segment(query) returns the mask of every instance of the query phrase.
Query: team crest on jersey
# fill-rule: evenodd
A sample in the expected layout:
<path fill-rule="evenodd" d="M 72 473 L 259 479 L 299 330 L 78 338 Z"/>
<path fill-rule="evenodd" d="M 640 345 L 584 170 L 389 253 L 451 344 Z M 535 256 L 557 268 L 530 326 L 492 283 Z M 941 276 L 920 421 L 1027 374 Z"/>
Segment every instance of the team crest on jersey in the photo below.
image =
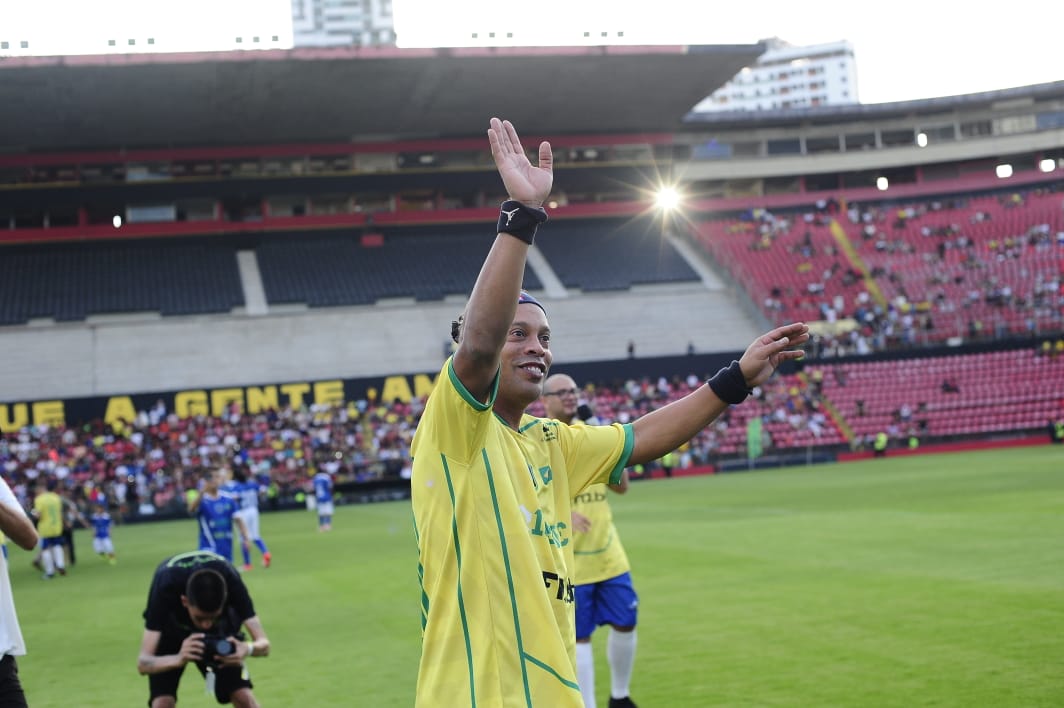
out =
<path fill-rule="evenodd" d="M 543 442 L 552 442 L 558 439 L 557 431 L 555 425 L 547 423 L 543 423 Z"/>

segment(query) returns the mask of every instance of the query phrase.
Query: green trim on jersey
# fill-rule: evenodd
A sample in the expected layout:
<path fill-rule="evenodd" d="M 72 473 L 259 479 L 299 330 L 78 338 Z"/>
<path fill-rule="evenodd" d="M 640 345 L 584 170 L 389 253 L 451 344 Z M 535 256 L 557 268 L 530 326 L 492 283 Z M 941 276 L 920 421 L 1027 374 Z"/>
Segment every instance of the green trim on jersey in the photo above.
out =
<path fill-rule="evenodd" d="M 471 707 L 475 707 L 476 703 L 475 688 L 475 677 L 473 665 L 471 641 L 462 588 L 462 557 L 459 536 L 454 489 L 451 475 L 446 456 L 441 454 L 441 461 L 452 505 L 452 516 L 451 525 L 458 571 L 457 580 L 457 591 L 458 605 L 464 638 L 469 676 L 469 684 Z"/>
<path fill-rule="evenodd" d="M 524 425 L 518 428 L 518 432 L 523 433 L 530 428 L 538 424 L 545 423 L 552 424 L 556 425 L 556 421 L 547 421 L 543 419 L 533 419 Z"/>
<path fill-rule="evenodd" d="M 613 471 L 610 473 L 609 484 L 620 484 L 624 468 L 628 465 L 628 461 L 634 448 L 634 432 L 632 424 L 624 424 L 620 427 L 624 430 L 625 438 L 624 448 Z"/>
<path fill-rule="evenodd" d="M 524 649 L 519 614 L 513 577 L 508 548 L 505 537 L 505 530 L 501 516 L 498 497 L 495 486 L 489 458 L 486 449 L 481 451 L 486 477 L 491 495 L 494 513 L 499 534 L 500 548 L 504 566 L 506 570 L 507 583 L 513 617 L 518 656 L 527 657 Z M 522 679 L 527 706 L 532 707 L 531 691 L 528 678 L 528 672 L 523 660 L 521 664 Z"/>
<path fill-rule="evenodd" d="M 553 676 L 566 687 L 579 691 L 579 685 L 575 682 L 570 681 L 561 676 L 554 668 L 535 658 L 527 654 L 523 654 L 525 659 L 551 674 Z"/>
<path fill-rule="evenodd" d="M 424 565 L 419 561 L 418 564 L 418 574 L 419 588 L 421 591 L 421 616 L 422 631 L 424 632 L 427 623 L 429 608 L 429 595 L 425 592 L 424 581 Z M 418 530 L 415 516 L 412 520 L 416 543 L 420 548 L 420 534 Z"/>
<path fill-rule="evenodd" d="M 447 368 L 448 376 L 452 383 L 455 389 L 466 402 L 477 411 L 484 411 L 492 407 L 496 399 L 500 382 L 500 370 L 496 371 L 490 390 L 489 400 L 486 403 L 478 401 L 466 388 L 457 375 L 453 367 L 453 355 L 447 360 Z"/>

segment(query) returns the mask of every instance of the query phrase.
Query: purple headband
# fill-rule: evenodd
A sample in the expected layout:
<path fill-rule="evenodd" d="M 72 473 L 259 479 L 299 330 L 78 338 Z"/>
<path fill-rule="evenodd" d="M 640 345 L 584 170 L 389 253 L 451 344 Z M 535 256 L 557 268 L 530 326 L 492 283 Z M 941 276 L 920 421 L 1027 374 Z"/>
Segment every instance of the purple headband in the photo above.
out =
<path fill-rule="evenodd" d="M 539 301 L 527 292 L 521 289 L 518 299 L 518 304 L 528 303 L 539 307 L 546 315 L 545 309 Z"/>

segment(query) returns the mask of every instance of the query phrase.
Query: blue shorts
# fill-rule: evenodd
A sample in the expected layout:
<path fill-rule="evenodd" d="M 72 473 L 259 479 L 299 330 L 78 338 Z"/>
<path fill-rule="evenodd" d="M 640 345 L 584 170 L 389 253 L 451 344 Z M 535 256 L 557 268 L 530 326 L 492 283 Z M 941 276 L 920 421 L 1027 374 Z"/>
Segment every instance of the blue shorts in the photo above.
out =
<path fill-rule="evenodd" d="M 601 582 L 575 586 L 576 598 L 576 636 L 578 640 L 589 638 L 596 627 L 606 624 L 622 627 L 636 626 L 637 621 L 638 597 L 632 584 L 630 573 L 626 573 Z"/>
<path fill-rule="evenodd" d="M 41 537 L 41 549 L 48 549 L 54 547 L 63 547 L 63 540 L 62 536 L 57 536 L 53 537 Z"/>

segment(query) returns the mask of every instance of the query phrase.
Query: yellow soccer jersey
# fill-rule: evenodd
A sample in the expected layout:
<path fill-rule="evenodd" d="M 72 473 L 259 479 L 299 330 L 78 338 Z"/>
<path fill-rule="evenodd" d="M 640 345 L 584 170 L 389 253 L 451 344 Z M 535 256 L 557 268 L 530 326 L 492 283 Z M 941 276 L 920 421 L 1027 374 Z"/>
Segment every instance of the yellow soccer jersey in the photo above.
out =
<path fill-rule="evenodd" d="M 595 484 L 574 497 L 571 511 L 580 513 L 591 521 L 591 529 L 585 533 L 573 533 L 576 585 L 595 583 L 616 577 L 630 570 L 629 562 L 612 520 L 612 513 L 608 500 L 609 488 L 604 484 Z"/>
<path fill-rule="evenodd" d="M 498 379 L 487 404 L 476 401 L 458 380 L 448 359 L 425 408 L 413 442 L 412 497 L 422 590 L 423 646 L 417 688 L 417 706 L 464 706 L 578 708 L 583 706 L 575 674 L 574 582 L 570 519 L 570 499 L 592 483 L 618 481 L 634 446 L 631 426 L 575 427 L 526 415 L 516 431 L 492 412 Z"/>
<path fill-rule="evenodd" d="M 62 513 L 62 502 L 59 496 L 53 492 L 46 491 L 37 495 L 34 500 L 34 509 L 38 514 L 38 521 L 37 528 L 39 535 L 43 538 L 51 538 L 61 536 L 63 532 Z"/>

